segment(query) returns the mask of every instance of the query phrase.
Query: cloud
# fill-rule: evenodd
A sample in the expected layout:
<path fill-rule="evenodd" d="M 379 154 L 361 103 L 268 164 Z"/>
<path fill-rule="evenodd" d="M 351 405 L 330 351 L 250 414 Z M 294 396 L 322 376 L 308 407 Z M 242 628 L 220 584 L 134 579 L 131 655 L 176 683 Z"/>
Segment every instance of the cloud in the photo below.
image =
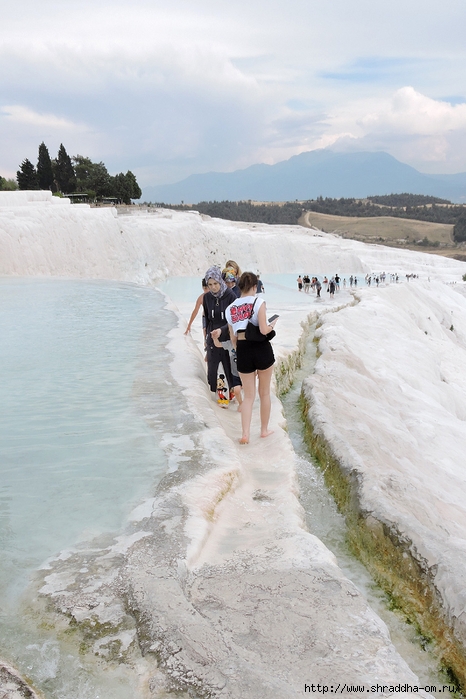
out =
<path fill-rule="evenodd" d="M 194 172 L 237 169 L 258 162 L 273 162 L 318 146 L 386 150 L 410 164 L 442 167 L 443 172 L 466 168 L 466 148 L 462 112 L 465 48 L 462 28 L 466 15 L 464 0 L 440 4 L 437 0 L 412 1 L 398 0 L 360 0 L 304 3 L 300 0 L 263 0 L 220 3 L 216 0 L 175 0 L 171 5 L 161 0 L 134 0 L 129 7 L 127 0 L 83 0 L 80 4 L 50 0 L 20 0 L 3 8 L 0 35 L 0 95 L 10 114 L 0 113 L 0 174 L 14 173 L 23 158 L 34 159 L 38 144 L 44 139 L 52 153 L 62 141 L 70 154 L 80 153 L 105 162 L 111 172 L 133 170 L 145 185 L 175 181 Z M 446 100 L 434 99 L 434 95 L 453 95 Z"/>
<path fill-rule="evenodd" d="M 421 135 L 442 135 L 454 130 L 461 130 L 466 129 L 466 104 L 453 105 L 447 102 L 432 99 L 418 92 L 411 85 L 396 91 L 388 103 L 380 105 L 379 109 L 362 117 L 360 123 L 363 130 L 380 133 L 390 131 L 398 133 Z"/>
<path fill-rule="evenodd" d="M 34 163 L 37 157 L 39 143 L 44 141 L 48 147 L 52 158 L 57 153 L 60 143 L 64 143 L 69 155 L 95 148 L 95 140 L 104 142 L 106 136 L 95 132 L 93 128 L 84 123 L 73 121 L 62 116 L 49 112 L 38 112 L 22 104 L 0 106 L 0 130 L 2 141 L 4 163 L 0 173 L 6 177 L 15 177 L 19 165 L 26 157 Z M 5 152 L 9 158 L 5 158 Z"/>
<path fill-rule="evenodd" d="M 11 122 L 15 124 L 25 124 L 29 126 L 41 127 L 64 130 L 76 130 L 85 131 L 88 127 L 74 123 L 71 121 L 53 114 L 41 113 L 36 112 L 26 107 L 20 105 L 0 106 L 0 114 L 6 122 Z"/>
<path fill-rule="evenodd" d="M 331 146 L 339 150 L 385 150 L 402 161 L 407 162 L 424 171 L 445 171 L 444 164 L 449 162 L 449 172 L 455 172 L 459 168 L 465 168 L 464 147 L 466 140 L 466 103 L 452 104 L 448 102 L 434 99 L 420 93 L 410 86 L 406 86 L 392 93 L 391 98 L 359 101 L 349 104 L 346 108 L 328 117 L 325 132 L 312 144 L 312 148 Z M 459 144 L 463 144 L 460 151 L 457 150 Z"/>

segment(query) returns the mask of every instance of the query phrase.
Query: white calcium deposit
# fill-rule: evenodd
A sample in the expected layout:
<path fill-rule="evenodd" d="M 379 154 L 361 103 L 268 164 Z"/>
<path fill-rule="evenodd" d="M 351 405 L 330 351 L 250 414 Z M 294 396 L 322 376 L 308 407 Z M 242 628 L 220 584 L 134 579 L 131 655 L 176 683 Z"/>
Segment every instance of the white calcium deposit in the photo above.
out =
<path fill-rule="evenodd" d="M 432 568 L 448 614 L 460 620 L 465 617 L 466 481 L 463 464 L 466 441 L 466 301 L 461 280 L 466 264 L 443 257 L 364 244 L 296 226 L 231 223 L 198 215 L 162 210 L 117 215 L 115 210 L 58 203 L 47 193 L 0 193 L 0 275 L 105 278 L 154 286 L 168 276 L 202 276 L 209 265 L 236 258 L 243 269 L 260 269 L 261 273 L 363 274 L 374 272 L 398 273 L 403 283 L 371 289 L 342 290 L 334 300 L 324 297 L 320 303 L 296 291 L 296 301 L 273 304 L 280 316 L 274 348 L 278 358 L 292 362 L 307 316 L 320 316 L 318 333 L 321 355 L 305 386 L 312 405 L 312 419 L 344 464 L 362 476 L 361 506 L 383 522 L 394 522 Z M 176 462 L 172 486 L 136 512 L 132 521 L 156 536 L 136 536 L 118 554 L 126 559 L 124 578 L 165 671 L 179 689 L 191 687 L 212 697 L 279 698 L 302 696 L 306 684 L 342 685 L 417 684 L 417 679 L 393 647 L 386 628 L 351 582 L 344 577 L 330 551 L 304 528 L 302 511 L 296 496 L 295 463 L 279 401 L 273 398 L 272 437 L 260 440 L 255 409 L 251 445 L 239 447 L 239 414 L 217 409 L 205 384 L 200 332 L 183 335 L 195 298 L 178 305 L 180 324 L 169 336 L 174 359 L 170 371 L 197 426 L 188 440 L 170 434 L 166 439 Z M 61 607 L 73 616 L 73 609 L 96 609 L 100 600 L 80 597 L 66 579 L 68 561 L 63 561 L 63 583 L 52 565 L 47 591 L 63 601 Z M 196 449 L 201 467 L 188 469 Z M 407 273 L 420 275 L 418 280 L 404 281 Z"/>

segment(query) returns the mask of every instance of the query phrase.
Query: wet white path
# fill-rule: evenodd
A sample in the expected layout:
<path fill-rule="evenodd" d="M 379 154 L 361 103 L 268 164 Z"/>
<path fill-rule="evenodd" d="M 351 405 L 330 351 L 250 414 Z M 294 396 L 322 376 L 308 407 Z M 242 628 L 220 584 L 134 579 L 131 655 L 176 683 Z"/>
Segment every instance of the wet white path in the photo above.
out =
<path fill-rule="evenodd" d="M 208 476 L 188 484 L 183 492 L 184 501 L 193 510 L 202 498 L 215 505 L 207 512 L 213 524 L 192 540 L 188 550 L 185 587 L 186 615 L 196 613 L 202 617 L 202 643 L 185 645 L 177 656 L 177 672 L 182 674 L 190 668 L 200 682 L 209 685 L 215 696 L 236 697 L 293 697 L 302 695 L 306 684 L 362 684 L 369 689 L 374 683 L 419 682 L 391 644 L 385 625 L 369 607 L 365 599 L 337 566 L 334 557 L 318 539 L 306 531 L 302 511 L 296 497 L 295 454 L 286 432 L 280 401 L 274 396 L 271 423 L 273 434 L 264 440 L 259 437 L 258 401 L 255 405 L 251 443 L 246 446 L 239 445 L 240 417 L 233 405 L 226 411 L 219 409 L 209 396 L 207 407 L 223 436 L 218 443 L 218 474 L 211 484 Z M 301 331 L 300 320 L 304 321 L 317 303 L 333 308 L 352 301 L 352 296 L 342 293 L 337 300 L 320 302 L 293 291 L 292 302 L 279 300 L 280 293 L 267 295 L 269 309 L 281 315 L 274 344 L 277 356 L 286 355 L 290 346 L 296 348 Z M 208 491 L 223 476 L 225 485 L 222 497 L 208 499 Z M 189 317 L 192 303 L 178 303 L 185 317 Z M 197 328 L 196 333 L 200 353 L 202 349 L 201 334 Z M 183 625 L 183 617 L 178 606 L 177 623 Z M 189 524 L 194 532 L 196 528 L 194 516 Z"/>

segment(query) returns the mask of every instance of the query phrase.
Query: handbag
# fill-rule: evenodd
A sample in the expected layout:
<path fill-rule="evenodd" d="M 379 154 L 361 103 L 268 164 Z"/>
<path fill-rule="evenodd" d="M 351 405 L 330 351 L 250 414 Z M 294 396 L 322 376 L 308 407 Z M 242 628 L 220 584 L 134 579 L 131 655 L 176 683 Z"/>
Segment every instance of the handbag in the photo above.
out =
<path fill-rule="evenodd" d="M 250 319 L 251 319 L 254 312 L 254 308 L 257 298 L 253 304 L 249 318 L 248 323 L 245 330 L 245 338 L 247 341 L 262 342 L 273 339 L 276 334 L 273 328 L 269 333 L 265 335 L 261 332 L 259 327 L 253 324 Z"/>

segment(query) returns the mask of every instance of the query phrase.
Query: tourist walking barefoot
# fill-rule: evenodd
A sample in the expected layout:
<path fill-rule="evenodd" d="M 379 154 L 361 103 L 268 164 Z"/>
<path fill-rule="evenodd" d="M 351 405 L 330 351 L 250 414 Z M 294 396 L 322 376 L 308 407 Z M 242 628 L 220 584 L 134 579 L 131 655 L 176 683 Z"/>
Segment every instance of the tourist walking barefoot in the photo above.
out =
<path fill-rule="evenodd" d="M 258 379 L 258 389 L 260 401 L 260 420 L 261 424 L 260 435 L 263 439 L 270 435 L 269 424 L 271 409 L 271 397 L 270 392 L 273 367 L 275 360 L 270 340 L 258 341 L 246 340 L 245 333 L 248 322 L 258 327 L 263 335 L 270 335 L 273 331 L 276 319 L 272 323 L 268 323 L 266 313 L 266 305 L 264 299 L 256 296 L 257 288 L 257 276 L 251 272 L 244 272 L 239 281 L 239 287 L 242 295 L 228 307 L 225 314 L 229 327 L 231 339 L 236 348 L 237 358 L 237 367 L 243 389 L 243 402 L 241 408 L 242 438 L 238 441 L 242 444 L 248 444 L 250 440 L 250 431 L 253 407 L 256 391 L 256 374 Z"/>

